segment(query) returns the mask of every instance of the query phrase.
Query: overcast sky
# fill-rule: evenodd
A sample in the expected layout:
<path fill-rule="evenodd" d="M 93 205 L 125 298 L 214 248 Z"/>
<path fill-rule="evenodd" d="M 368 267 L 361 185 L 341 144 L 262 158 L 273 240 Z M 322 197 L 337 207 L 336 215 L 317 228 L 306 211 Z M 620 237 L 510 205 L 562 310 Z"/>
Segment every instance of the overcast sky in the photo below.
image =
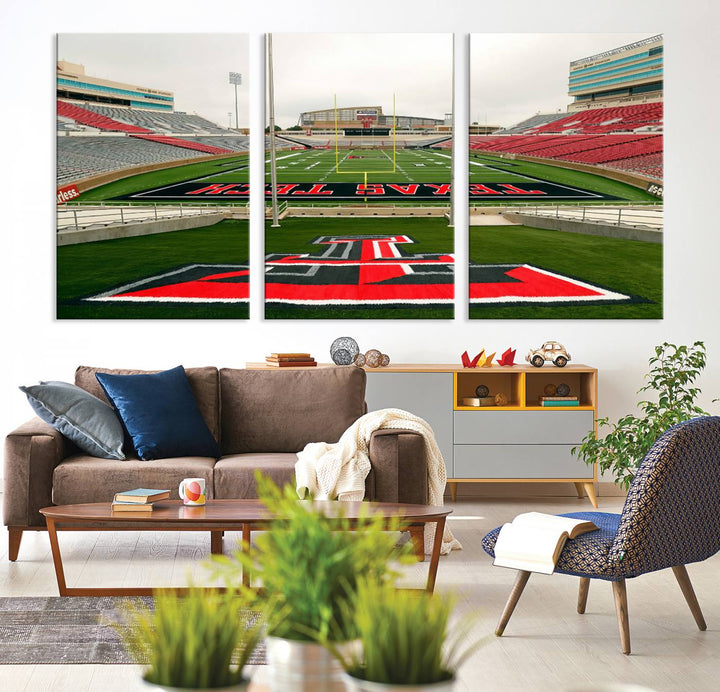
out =
<path fill-rule="evenodd" d="M 248 38 L 246 34 L 60 34 L 58 38 L 58 59 L 83 64 L 88 75 L 150 88 L 174 91 L 175 110 L 198 114 L 227 128 L 230 112 L 233 126 L 235 125 L 235 87 L 229 83 L 229 71 L 241 72 L 244 84 L 238 87 L 238 118 L 240 127 L 248 125 Z"/>
<path fill-rule="evenodd" d="M 471 72 L 470 122 L 509 127 L 537 113 L 551 113 L 560 110 L 564 112 L 572 99 L 568 95 L 569 62 L 653 36 L 653 32 L 638 33 L 497 34 L 472 34 L 470 54 Z"/>
<path fill-rule="evenodd" d="M 305 34 L 273 34 L 276 122 L 282 126 L 296 125 L 300 112 L 332 108 L 335 93 L 338 107 L 381 105 L 385 114 L 392 114 L 392 100 L 395 93 L 397 114 L 441 119 L 451 110 L 452 92 L 452 34 L 309 33 Z"/>
<path fill-rule="evenodd" d="M 387 114 L 392 113 L 392 98 L 395 93 L 397 114 L 441 118 L 451 109 L 452 36 L 448 34 L 320 33 L 273 34 L 276 122 L 284 128 L 296 124 L 301 111 L 331 108 L 336 94 L 338 106 L 380 105 Z M 244 84 L 238 88 L 239 125 L 248 125 L 248 37 L 244 34 L 59 34 L 57 58 L 84 64 L 88 75 L 174 92 L 176 110 L 199 114 L 225 127 L 235 119 L 234 87 L 227 82 L 230 70 L 243 73 Z M 652 36 L 654 32 L 597 34 L 472 34 L 470 57 L 470 121 L 508 127 L 536 113 L 565 111 L 571 100 L 568 94 L 568 69 L 571 61 Z"/>

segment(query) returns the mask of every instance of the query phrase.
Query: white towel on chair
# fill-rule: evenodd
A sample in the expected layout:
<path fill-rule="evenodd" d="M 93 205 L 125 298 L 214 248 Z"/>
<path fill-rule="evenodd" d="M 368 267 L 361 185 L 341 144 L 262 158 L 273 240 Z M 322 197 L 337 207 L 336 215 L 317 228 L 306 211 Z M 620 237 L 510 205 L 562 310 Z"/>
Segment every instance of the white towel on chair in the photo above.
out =
<path fill-rule="evenodd" d="M 298 494 L 303 498 L 308 492 L 316 499 L 337 499 L 343 501 L 361 501 L 365 494 L 365 480 L 371 468 L 368 451 L 372 433 L 379 429 L 396 429 L 407 430 L 420 434 L 424 440 L 428 487 L 428 505 L 442 506 L 446 480 L 446 467 L 431 428 L 422 418 L 401 409 L 388 408 L 367 413 L 352 424 L 343 434 L 337 443 L 329 444 L 324 442 L 310 443 L 299 453 L 295 468 Z M 454 549 L 461 549 L 460 543 L 455 539 L 446 524 L 441 551 L 444 556 Z M 432 553 L 435 524 L 425 524 L 425 553 Z"/>

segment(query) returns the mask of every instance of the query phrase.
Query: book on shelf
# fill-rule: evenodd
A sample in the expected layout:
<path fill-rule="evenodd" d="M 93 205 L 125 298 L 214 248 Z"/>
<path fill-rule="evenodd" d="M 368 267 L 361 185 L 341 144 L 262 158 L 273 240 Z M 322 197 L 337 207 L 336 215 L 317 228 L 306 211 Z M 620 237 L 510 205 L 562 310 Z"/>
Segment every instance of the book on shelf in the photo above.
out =
<path fill-rule="evenodd" d="M 315 361 L 311 356 L 298 356 L 300 357 L 292 356 L 279 356 L 277 357 L 273 356 L 269 356 L 265 358 L 267 362 L 300 362 Z"/>
<path fill-rule="evenodd" d="M 317 366 L 317 362 L 311 357 L 286 359 L 275 358 L 271 357 L 266 357 L 266 365 L 273 367 L 312 367 Z"/>
<path fill-rule="evenodd" d="M 578 396 L 540 396 L 539 399 L 541 401 L 578 401 Z"/>
<path fill-rule="evenodd" d="M 137 488 L 132 490 L 125 491 L 115 494 L 114 498 L 114 502 L 137 504 L 145 504 L 169 498 L 171 490 L 159 489 Z"/>
<path fill-rule="evenodd" d="M 141 513 L 153 511 L 153 502 L 144 503 L 126 502 L 113 501 L 111 505 L 112 511 L 137 512 Z"/>
<path fill-rule="evenodd" d="M 277 367 L 281 368 L 286 367 L 313 367 L 318 365 L 315 361 L 291 362 L 275 362 L 267 361 L 266 365 L 273 367 Z"/>
<path fill-rule="evenodd" d="M 575 399 L 557 400 L 550 399 L 550 400 L 541 398 L 539 402 L 540 406 L 547 407 L 557 407 L 580 406 L 579 401 L 576 397 Z"/>
<path fill-rule="evenodd" d="M 271 353 L 269 358 L 280 359 L 294 358 L 307 359 L 311 359 L 312 357 L 310 353 Z"/>
<path fill-rule="evenodd" d="M 535 512 L 527 512 L 516 516 L 512 522 L 504 524 L 498 536 L 494 550 L 495 554 L 494 565 L 528 571 L 552 574 L 565 542 L 585 533 L 599 529 L 596 525 L 590 521 Z"/>

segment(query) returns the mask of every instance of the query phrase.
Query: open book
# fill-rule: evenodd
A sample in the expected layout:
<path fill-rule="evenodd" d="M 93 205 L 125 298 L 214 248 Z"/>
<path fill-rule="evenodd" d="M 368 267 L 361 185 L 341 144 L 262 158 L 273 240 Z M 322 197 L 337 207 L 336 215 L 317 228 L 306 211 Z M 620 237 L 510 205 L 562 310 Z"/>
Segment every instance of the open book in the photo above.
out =
<path fill-rule="evenodd" d="M 552 574 L 566 540 L 575 538 L 579 535 L 599 529 L 594 523 L 589 521 L 534 512 L 528 512 L 516 516 L 512 523 L 505 523 L 498 536 L 494 550 L 495 556 L 494 565 L 528 571 Z"/>

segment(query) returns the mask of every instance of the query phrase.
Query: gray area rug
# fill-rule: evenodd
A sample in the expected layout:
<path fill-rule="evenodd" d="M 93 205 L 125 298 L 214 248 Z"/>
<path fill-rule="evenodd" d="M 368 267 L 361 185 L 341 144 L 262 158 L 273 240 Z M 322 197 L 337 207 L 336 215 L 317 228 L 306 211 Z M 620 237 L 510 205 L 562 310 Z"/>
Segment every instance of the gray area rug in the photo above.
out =
<path fill-rule="evenodd" d="M 129 664 L 134 662 L 126 652 L 119 633 L 112 625 L 122 621 L 123 604 L 130 602 L 141 602 L 151 607 L 153 603 L 153 598 L 99 597 L 0 597 L 0 664 Z M 265 663 L 265 644 L 261 643 L 247 663 L 257 665 Z M 253 613 L 247 613 L 249 622 L 255 617 Z"/>

